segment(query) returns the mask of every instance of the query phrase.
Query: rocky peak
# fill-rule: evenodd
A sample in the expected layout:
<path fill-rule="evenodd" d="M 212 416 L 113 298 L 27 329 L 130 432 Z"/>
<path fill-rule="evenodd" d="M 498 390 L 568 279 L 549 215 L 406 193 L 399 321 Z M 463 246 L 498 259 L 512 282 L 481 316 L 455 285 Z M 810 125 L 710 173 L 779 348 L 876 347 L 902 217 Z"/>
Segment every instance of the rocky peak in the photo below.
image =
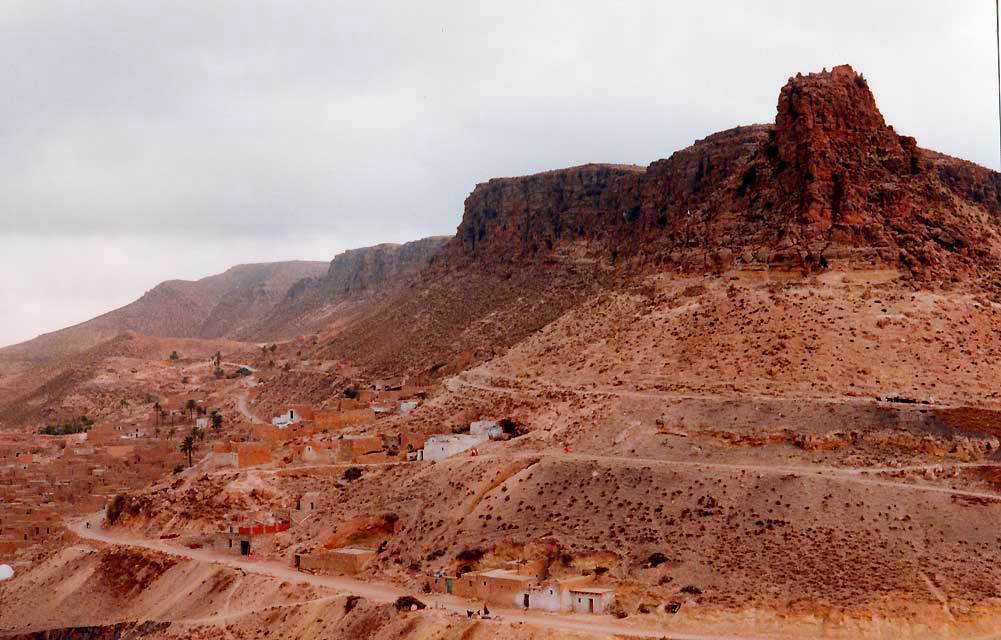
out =
<path fill-rule="evenodd" d="M 820 232 L 833 226 L 862 224 L 873 207 L 869 199 L 872 183 L 901 180 L 908 181 L 920 172 L 920 156 L 914 139 L 900 137 L 886 124 L 866 81 L 847 64 L 832 70 L 791 78 L 780 93 L 774 132 L 766 152 L 775 165 L 775 175 L 785 203 L 795 209 L 797 221 L 817 225 Z M 906 207 L 884 208 L 886 214 L 902 214 L 907 212 Z"/>

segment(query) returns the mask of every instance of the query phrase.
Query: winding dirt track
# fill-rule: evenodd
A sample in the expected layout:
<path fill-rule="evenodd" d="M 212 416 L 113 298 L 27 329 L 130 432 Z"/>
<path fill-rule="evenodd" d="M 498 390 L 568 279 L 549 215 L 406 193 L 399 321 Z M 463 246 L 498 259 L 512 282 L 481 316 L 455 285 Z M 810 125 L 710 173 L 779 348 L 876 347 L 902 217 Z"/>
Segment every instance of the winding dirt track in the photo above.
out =
<path fill-rule="evenodd" d="M 156 551 L 193 561 L 218 564 L 295 583 L 303 583 L 363 597 L 376 602 L 389 603 L 410 592 L 396 585 L 347 577 L 314 575 L 297 571 L 276 561 L 247 560 L 202 549 L 189 549 L 158 540 L 142 538 L 103 528 L 102 514 L 89 517 L 91 528 L 86 527 L 87 519 L 71 523 L 67 527 L 82 538 L 103 543 L 126 546 Z M 671 631 L 666 629 L 636 626 L 605 616 L 578 616 L 551 614 L 542 612 L 495 608 L 496 620 L 484 621 L 496 624 L 519 623 L 548 629 L 579 632 L 603 636 L 654 638 L 677 640 L 767 640 L 780 636 L 728 635 Z M 482 604 L 444 595 L 422 595 L 421 599 L 434 607 L 465 615 L 467 610 L 479 608 Z M 212 618 L 177 621 L 184 623 L 224 623 L 255 612 L 255 610 L 228 611 Z M 330 600 L 328 595 L 315 600 Z M 791 638 L 783 633 L 782 638 Z"/>

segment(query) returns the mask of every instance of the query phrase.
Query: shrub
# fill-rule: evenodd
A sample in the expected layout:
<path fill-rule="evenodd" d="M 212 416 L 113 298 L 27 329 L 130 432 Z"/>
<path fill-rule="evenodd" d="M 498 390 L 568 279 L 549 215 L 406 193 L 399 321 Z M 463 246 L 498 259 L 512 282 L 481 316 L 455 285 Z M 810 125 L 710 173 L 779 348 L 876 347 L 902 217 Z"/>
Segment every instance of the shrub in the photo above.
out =
<path fill-rule="evenodd" d="M 67 423 L 54 425 L 48 425 L 40 429 L 39 433 L 45 435 L 61 436 L 71 434 L 84 433 L 90 430 L 94 423 L 84 415 Z"/>
<path fill-rule="evenodd" d="M 169 357 L 170 361 L 176 361 L 180 359 L 180 357 L 177 351 L 175 350 L 176 351 L 172 351 Z"/>
<path fill-rule="evenodd" d="M 692 595 L 699 595 L 703 592 L 699 587 L 692 585 L 687 585 L 681 588 L 681 592 Z"/>
<path fill-rule="evenodd" d="M 656 567 L 668 561 L 667 556 L 661 552 L 655 552 L 648 557 L 648 562 L 651 567 Z"/>
<path fill-rule="evenodd" d="M 342 476 L 344 480 L 351 481 L 358 479 L 362 476 L 363 472 L 360 467 L 350 467 L 346 469 Z"/>
<path fill-rule="evenodd" d="M 123 512 L 126 505 L 126 499 L 124 495 L 118 494 L 112 500 L 106 507 L 106 518 L 109 524 L 115 524 Z"/>
<path fill-rule="evenodd" d="M 409 610 L 415 607 L 419 610 L 426 608 L 425 604 L 412 596 L 401 596 L 395 601 L 394 605 L 397 611 Z"/>
<path fill-rule="evenodd" d="M 356 389 L 352 386 L 347 386 L 343 392 L 343 396 L 350 399 L 355 399 L 358 397 L 358 393 Z"/>
<path fill-rule="evenodd" d="M 466 548 L 457 555 L 457 559 L 464 562 L 477 562 L 486 554 L 485 550 L 478 548 Z"/>
<path fill-rule="evenodd" d="M 173 469 L 173 474 L 178 474 L 184 471 L 184 465 L 182 464 L 176 464 Z"/>
<path fill-rule="evenodd" d="M 599 576 L 604 574 L 608 572 L 610 568 L 602 566 L 599 566 L 594 568 L 594 573 Z"/>
<path fill-rule="evenodd" d="M 354 595 L 350 595 L 346 597 L 344 608 L 345 614 L 349 613 L 355 608 L 357 604 L 361 599 L 361 597 Z"/>

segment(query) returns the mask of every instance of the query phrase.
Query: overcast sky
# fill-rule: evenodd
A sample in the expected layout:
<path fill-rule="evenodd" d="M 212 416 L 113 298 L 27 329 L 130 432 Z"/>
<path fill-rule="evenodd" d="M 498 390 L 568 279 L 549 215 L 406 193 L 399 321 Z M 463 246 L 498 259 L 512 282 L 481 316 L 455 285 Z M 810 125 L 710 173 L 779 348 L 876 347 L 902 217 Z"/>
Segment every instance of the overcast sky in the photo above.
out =
<path fill-rule="evenodd" d="M 192 2 L 0 0 L 0 247 L 1 345 L 84 320 L 133 300 L 163 279 L 203 277 L 239 263 L 294 259 L 328 260 L 346 248 L 455 232 L 466 196 L 478 181 L 595 161 L 647 164 L 722 128 L 773 120 L 778 92 L 789 76 L 849 62 L 866 75 L 887 120 L 922 145 L 998 168 L 998 142 L 993 3 L 986 0 L 686 1 L 458 2 L 273 2 L 198 0 Z"/>

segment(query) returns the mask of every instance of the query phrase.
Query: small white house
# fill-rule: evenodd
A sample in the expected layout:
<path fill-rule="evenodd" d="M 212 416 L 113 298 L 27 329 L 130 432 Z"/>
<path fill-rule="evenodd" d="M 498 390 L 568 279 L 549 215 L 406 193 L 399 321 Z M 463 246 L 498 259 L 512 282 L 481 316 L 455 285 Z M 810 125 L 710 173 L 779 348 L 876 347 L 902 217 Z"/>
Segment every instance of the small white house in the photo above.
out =
<path fill-rule="evenodd" d="M 407 415 L 418 407 L 418 402 L 414 401 L 407 401 L 405 402 L 401 402 L 399 406 L 399 413 L 402 415 Z"/>
<path fill-rule="evenodd" d="M 467 434 L 457 435 L 433 435 L 426 441 L 422 458 L 429 461 L 442 460 L 471 449 L 488 440 L 487 436 Z"/>
<path fill-rule="evenodd" d="M 294 409 L 290 409 L 285 413 L 277 416 L 272 419 L 272 424 L 281 429 L 287 428 L 289 425 L 301 422 L 302 418 Z"/>

